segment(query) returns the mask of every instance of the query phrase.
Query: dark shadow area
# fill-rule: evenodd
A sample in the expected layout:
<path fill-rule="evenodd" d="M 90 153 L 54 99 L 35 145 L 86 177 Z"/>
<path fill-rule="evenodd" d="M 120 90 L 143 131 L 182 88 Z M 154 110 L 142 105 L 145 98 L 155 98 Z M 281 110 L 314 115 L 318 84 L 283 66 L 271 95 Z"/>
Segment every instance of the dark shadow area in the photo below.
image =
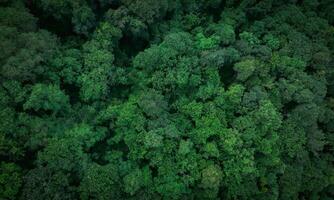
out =
<path fill-rule="evenodd" d="M 234 82 L 236 77 L 236 73 L 233 68 L 233 64 L 231 63 L 227 64 L 225 64 L 219 69 L 219 73 L 221 78 L 221 81 L 224 85 L 225 89 L 226 89 Z"/>

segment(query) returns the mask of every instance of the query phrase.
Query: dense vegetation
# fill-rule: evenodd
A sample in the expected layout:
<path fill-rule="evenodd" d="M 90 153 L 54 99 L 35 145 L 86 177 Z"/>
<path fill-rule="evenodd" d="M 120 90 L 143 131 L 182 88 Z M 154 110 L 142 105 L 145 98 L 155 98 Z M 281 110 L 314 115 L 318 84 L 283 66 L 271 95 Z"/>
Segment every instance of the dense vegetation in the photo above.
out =
<path fill-rule="evenodd" d="M 0 0 L 0 199 L 44 200 L 89 199 L 115 200 L 120 199 L 301 199 L 328 200 L 334 197 L 334 1 L 328 0 L 109 0 Z"/>

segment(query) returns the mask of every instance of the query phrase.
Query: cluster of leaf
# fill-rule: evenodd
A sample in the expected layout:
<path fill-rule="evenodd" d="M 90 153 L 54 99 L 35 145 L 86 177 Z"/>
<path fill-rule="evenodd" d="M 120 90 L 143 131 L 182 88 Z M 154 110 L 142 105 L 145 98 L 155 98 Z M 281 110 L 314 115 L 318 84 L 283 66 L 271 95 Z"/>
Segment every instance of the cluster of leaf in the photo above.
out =
<path fill-rule="evenodd" d="M 64 200 L 69 199 L 263 199 L 331 199 L 334 195 L 334 28 L 333 2 L 329 0 L 260 0 L 99 0 L 95 1 L 81 0 L 1 0 L 0 5 L 0 199 Z"/>

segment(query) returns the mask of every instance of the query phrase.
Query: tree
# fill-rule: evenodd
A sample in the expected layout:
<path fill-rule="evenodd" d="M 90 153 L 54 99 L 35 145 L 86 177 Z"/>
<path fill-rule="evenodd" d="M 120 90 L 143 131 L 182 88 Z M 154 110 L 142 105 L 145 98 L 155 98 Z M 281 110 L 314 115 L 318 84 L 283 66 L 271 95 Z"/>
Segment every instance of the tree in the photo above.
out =
<path fill-rule="evenodd" d="M 143 187 L 148 187 L 151 181 L 151 175 L 149 170 L 146 166 L 144 169 L 135 169 L 123 178 L 124 186 L 124 191 L 129 194 L 132 195 L 134 195 L 140 189 Z"/>
<path fill-rule="evenodd" d="M 228 24 L 220 23 L 222 24 L 215 24 L 211 26 L 213 27 L 209 27 L 209 31 L 212 32 L 213 32 L 213 36 L 218 39 L 219 42 L 223 45 L 229 45 L 235 42 L 235 34 L 233 26 L 232 26 Z"/>
<path fill-rule="evenodd" d="M 103 23 L 95 32 L 92 40 L 84 44 L 84 57 L 83 70 L 78 78 L 78 81 L 81 86 L 81 98 L 85 101 L 98 100 L 104 99 L 109 94 L 110 86 L 121 83 L 125 83 L 123 76 L 122 78 L 124 72 L 122 68 L 118 68 L 113 64 L 114 60 L 113 49 L 117 44 L 121 36 L 120 30 L 116 28 L 107 23 Z"/>
<path fill-rule="evenodd" d="M 74 31 L 80 34 L 88 35 L 95 25 L 95 16 L 91 8 L 87 6 L 82 6 L 84 7 L 75 8 L 73 12 L 72 22 L 74 25 Z"/>
<path fill-rule="evenodd" d="M 234 70 L 237 71 L 237 79 L 241 81 L 246 81 L 253 73 L 258 64 L 256 60 L 247 60 L 239 62 L 234 65 Z"/>
<path fill-rule="evenodd" d="M 19 32 L 26 32 L 35 31 L 37 27 L 36 25 L 37 19 L 32 15 L 23 7 L 15 7 L 17 8 L 9 7 L 1 7 L 0 10 L 0 23 L 2 26 L 13 27 L 17 28 Z"/>
<path fill-rule="evenodd" d="M 22 172 L 20 167 L 13 163 L 9 163 L 1 162 L 0 169 L 0 194 L 1 192 L 0 198 L 7 199 L 16 199 L 18 194 L 19 194 L 19 190 L 21 186 L 22 182 Z"/>
<path fill-rule="evenodd" d="M 58 87 L 60 86 L 53 85 L 37 84 L 33 86 L 31 93 L 28 99 L 24 104 L 23 107 L 25 110 L 32 109 L 36 111 L 44 110 L 45 111 L 52 111 L 53 113 L 57 113 L 63 111 L 63 112 L 67 111 L 70 107 L 69 100 L 68 96 Z"/>
<path fill-rule="evenodd" d="M 138 16 L 141 20 L 149 24 L 153 23 L 154 21 L 163 18 L 166 13 L 168 9 L 168 6 L 169 2 L 165 0 L 157 1 L 150 0 L 140 1 L 137 0 L 133 1 L 126 0 L 124 3 L 133 14 Z"/>
<path fill-rule="evenodd" d="M 91 199 L 91 198 L 104 200 L 111 199 L 117 199 L 121 198 L 122 193 L 121 188 L 121 181 L 118 172 L 117 166 L 110 165 L 102 166 L 92 163 L 85 172 L 85 174 L 80 184 L 79 191 L 80 189 L 80 197 L 83 199 Z"/>
<path fill-rule="evenodd" d="M 83 148 L 87 150 L 94 146 L 96 143 L 104 139 L 106 130 L 105 129 L 101 127 L 99 129 L 97 126 L 97 130 L 92 130 L 94 129 L 90 126 L 86 124 L 80 124 L 76 125 L 65 133 L 65 137 L 67 137 L 70 139 L 80 143 Z"/>
<path fill-rule="evenodd" d="M 34 199 L 38 200 L 47 199 L 53 199 L 57 200 L 66 199 L 72 199 L 74 196 L 72 189 L 69 185 L 68 176 L 60 171 L 52 171 L 45 167 L 38 167 L 40 168 L 35 168 L 31 170 L 25 175 L 24 180 L 25 183 L 22 190 L 21 198 L 28 199 Z"/>
<path fill-rule="evenodd" d="M 96 0 L 0 0 L 0 199 L 68 200 L 73 199 L 148 199 L 252 199 L 256 200 L 269 199 L 332 199 L 333 194 L 334 126 L 334 82 L 333 53 L 334 47 L 333 2 L 328 0 L 243 1 L 231 0 Z"/>
<path fill-rule="evenodd" d="M 9 54 L 8 53 L 6 57 L 1 68 L 2 76 L 7 79 L 23 81 L 36 81 L 37 77 L 43 75 L 48 69 L 47 65 L 45 65 L 54 55 L 57 49 L 57 42 L 55 36 L 46 31 L 40 30 L 42 31 L 18 34 L 10 37 L 10 41 L 16 40 L 19 45 L 15 47 L 15 50 L 11 50 Z M 13 42 L 14 45 L 17 42 Z"/>

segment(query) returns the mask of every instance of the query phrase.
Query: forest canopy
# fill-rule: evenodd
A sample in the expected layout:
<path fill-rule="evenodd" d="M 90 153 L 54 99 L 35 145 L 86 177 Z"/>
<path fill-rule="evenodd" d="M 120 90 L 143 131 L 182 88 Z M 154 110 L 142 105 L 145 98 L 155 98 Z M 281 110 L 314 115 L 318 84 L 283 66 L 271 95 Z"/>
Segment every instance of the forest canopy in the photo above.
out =
<path fill-rule="evenodd" d="M 334 3 L 329 0 L 72 0 L 0 0 L 0 200 L 62 200 L 83 199 L 112 200 L 125 199 L 170 200 L 235 199 L 284 200 L 295 199 L 329 200 L 334 198 Z"/>

